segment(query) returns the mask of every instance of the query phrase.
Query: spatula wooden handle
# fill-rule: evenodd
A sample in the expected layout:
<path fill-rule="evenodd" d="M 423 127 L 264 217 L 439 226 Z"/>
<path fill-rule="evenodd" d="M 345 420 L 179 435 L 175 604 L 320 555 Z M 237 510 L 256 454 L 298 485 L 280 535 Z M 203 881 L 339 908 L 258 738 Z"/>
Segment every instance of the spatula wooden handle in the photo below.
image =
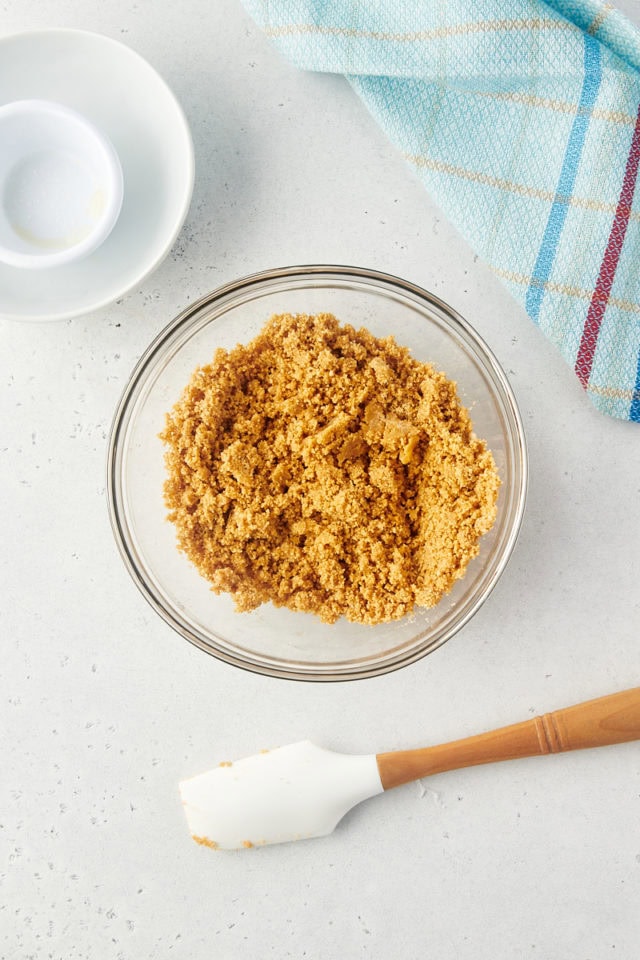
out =
<path fill-rule="evenodd" d="M 539 716 L 526 721 L 467 738 L 440 745 L 420 749 L 377 754 L 377 761 L 383 788 L 388 789 L 433 774 L 469 766 L 525 757 L 608 745 L 640 739 L 640 686 L 615 694 L 602 697 Z"/>

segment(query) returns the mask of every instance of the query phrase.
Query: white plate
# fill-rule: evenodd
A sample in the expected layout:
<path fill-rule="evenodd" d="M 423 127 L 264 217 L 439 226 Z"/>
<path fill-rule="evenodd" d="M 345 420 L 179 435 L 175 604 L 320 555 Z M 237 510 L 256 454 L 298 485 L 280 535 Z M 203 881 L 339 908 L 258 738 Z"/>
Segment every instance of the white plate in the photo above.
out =
<path fill-rule="evenodd" d="M 119 220 L 104 244 L 84 260 L 38 273 L 0 264 L 0 318 L 26 320 L 58 320 L 97 310 L 138 285 L 166 256 L 184 222 L 191 200 L 194 175 L 193 147 L 188 124 L 174 95 L 152 67 L 133 50 L 107 37 L 78 30 L 56 29 L 14 35 L 0 39 L 0 105 L 19 99 L 40 98 L 57 101 L 84 114 L 106 133 L 118 151 L 124 174 L 124 200 Z"/>

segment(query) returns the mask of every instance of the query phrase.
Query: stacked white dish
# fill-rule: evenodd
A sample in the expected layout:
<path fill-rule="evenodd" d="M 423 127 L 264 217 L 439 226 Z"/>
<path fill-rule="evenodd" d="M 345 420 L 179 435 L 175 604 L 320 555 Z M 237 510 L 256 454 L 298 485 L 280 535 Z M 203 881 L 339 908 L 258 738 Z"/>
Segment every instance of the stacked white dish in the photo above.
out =
<path fill-rule="evenodd" d="M 36 218 L 18 223 L 22 244 L 17 243 L 14 230 L 0 228 L 0 318 L 19 320 L 55 320 L 85 314 L 105 306 L 135 287 L 158 266 L 170 250 L 186 218 L 192 195 L 194 172 L 193 147 L 189 127 L 177 99 L 154 69 L 133 50 L 107 37 L 78 30 L 56 29 L 12 35 L 0 40 L 0 109 L 24 101 L 48 101 L 51 110 L 60 110 L 60 124 L 84 121 L 85 147 L 92 135 L 94 148 L 100 141 L 107 156 L 109 143 L 117 157 L 105 194 L 93 196 L 93 222 L 58 233 L 43 231 L 43 216 L 56 208 L 51 196 L 37 204 Z M 17 206 L 29 213 L 19 199 L 15 179 L 7 197 L 6 182 L 0 205 L 15 218 Z M 37 176 L 37 171 L 22 166 L 16 181 L 24 192 Z M 63 171 L 58 169 L 59 202 L 65 188 Z M 117 168 L 121 170 L 121 207 L 118 203 Z M 0 146 L 0 184 L 2 171 L 3 140 Z M 30 265 L 46 269 L 24 269 Z"/>

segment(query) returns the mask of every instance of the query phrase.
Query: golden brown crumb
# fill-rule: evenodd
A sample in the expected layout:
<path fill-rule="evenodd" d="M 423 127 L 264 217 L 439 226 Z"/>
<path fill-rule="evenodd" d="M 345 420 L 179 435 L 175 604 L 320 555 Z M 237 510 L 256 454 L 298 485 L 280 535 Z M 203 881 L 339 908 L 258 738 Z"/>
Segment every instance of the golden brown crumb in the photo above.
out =
<path fill-rule="evenodd" d="M 228 761 L 221 761 L 219 764 L 220 767 L 232 767 L 232 762 Z"/>
<path fill-rule="evenodd" d="M 400 618 L 417 606 L 432 607 L 462 577 L 469 561 L 478 553 L 479 539 L 494 523 L 499 482 L 492 454 L 474 434 L 469 416 L 457 398 L 455 384 L 428 365 L 417 361 L 391 337 L 382 339 L 340 323 L 331 315 L 274 315 L 255 339 L 230 351 L 218 348 L 211 364 L 197 369 L 168 418 L 163 434 L 168 472 L 164 494 L 180 547 L 217 593 L 230 592 L 239 611 L 248 611 L 266 602 L 316 614 L 328 623 L 342 617 L 370 625 Z"/>
<path fill-rule="evenodd" d="M 205 836 L 192 835 L 192 839 L 198 844 L 205 846 L 211 849 L 218 849 L 218 844 L 214 841 Z"/>
<path fill-rule="evenodd" d="M 243 842 L 242 840 L 242 846 L 245 848 L 252 848 L 255 846 L 252 842 L 248 840 L 244 840 Z"/>

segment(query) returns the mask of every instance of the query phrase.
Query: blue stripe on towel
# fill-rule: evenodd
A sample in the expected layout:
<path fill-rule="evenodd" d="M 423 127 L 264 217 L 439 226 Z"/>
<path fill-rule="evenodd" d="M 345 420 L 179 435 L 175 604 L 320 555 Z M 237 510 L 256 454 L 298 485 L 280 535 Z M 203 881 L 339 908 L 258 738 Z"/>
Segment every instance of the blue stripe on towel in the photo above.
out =
<path fill-rule="evenodd" d="M 531 318 L 537 323 L 546 283 L 549 278 L 567 213 L 569 199 L 573 189 L 591 113 L 597 97 L 602 77 L 600 43 L 588 34 L 585 38 L 584 61 L 584 78 L 578 110 L 574 119 L 567 144 L 556 192 L 547 223 L 526 297 L 526 309 Z"/>
<path fill-rule="evenodd" d="M 628 417 L 632 421 L 640 422 L 640 354 L 639 352 L 637 367 L 635 387 Z"/>

